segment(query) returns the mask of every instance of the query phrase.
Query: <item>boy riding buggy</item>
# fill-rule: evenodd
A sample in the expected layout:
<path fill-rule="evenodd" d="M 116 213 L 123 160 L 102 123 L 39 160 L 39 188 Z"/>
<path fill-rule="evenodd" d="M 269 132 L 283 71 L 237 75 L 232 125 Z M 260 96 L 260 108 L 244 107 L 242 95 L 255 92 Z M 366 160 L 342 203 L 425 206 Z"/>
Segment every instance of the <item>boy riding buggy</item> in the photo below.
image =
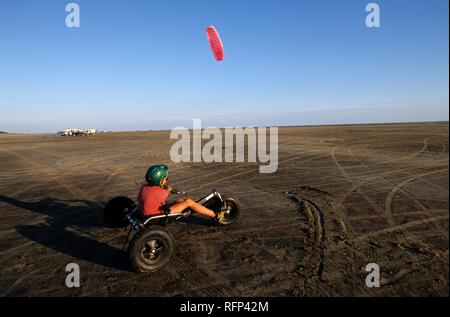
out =
<path fill-rule="evenodd" d="M 137 206 L 130 198 L 121 196 L 114 198 L 107 203 L 104 210 L 104 217 L 107 224 L 113 227 L 125 227 L 129 225 L 137 232 L 128 246 L 128 250 L 132 267 L 138 272 L 152 272 L 160 269 L 167 265 L 174 251 L 174 239 L 165 227 L 171 223 L 181 221 L 189 221 L 189 216 L 193 213 L 210 218 L 216 225 L 227 226 L 236 222 L 240 214 L 240 205 L 235 199 L 223 197 L 218 191 L 214 190 L 208 195 L 196 201 L 189 198 L 180 198 L 169 204 L 165 204 L 170 193 L 181 194 L 171 187 L 168 182 L 168 166 L 160 164 L 151 166 L 145 175 L 146 183 L 139 190 Z"/>

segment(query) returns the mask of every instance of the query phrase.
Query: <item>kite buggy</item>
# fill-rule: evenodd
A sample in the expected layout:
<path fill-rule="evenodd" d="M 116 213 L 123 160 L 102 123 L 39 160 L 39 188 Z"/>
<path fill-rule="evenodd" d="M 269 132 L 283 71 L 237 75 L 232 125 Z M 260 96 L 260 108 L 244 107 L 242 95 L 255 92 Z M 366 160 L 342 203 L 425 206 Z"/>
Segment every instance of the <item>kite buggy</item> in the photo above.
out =
<path fill-rule="evenodd" d="M 190 208 L 178 213 L 172 213 L 166 212 L 165 214 L 146 217 L 139 212 L 139 205 L 127 197 L 122 196 L 111 199 L 106 205 L 104 209 L 104 218 L 106 223 L 112 227 L 125 227 L 130 226 L 130 234 L 132 230 L 137 231 L 128 245 L 128 251 L 131 264 L 134 269 L 139 272 L 153 272 L 161 269 L 168 264 L 174 251 L 174 240 L 171 234 L 167 231 L 167 226 L 174 223 L 188 223 L 192 212 Z M 238 220 L 240 213 L 240 205 L 235 199 L 222 196 L 217 190 L 213 190 L 210 194 L 198 200 L 197 203 L 210 209 L 216 212 L 223 211 L 223 216 L 216 220 L 217 225 L 222 226 L 228 226 L 234 223 Z M 182 195 L 185 193 L 172 190 L 172 193 Z"/>

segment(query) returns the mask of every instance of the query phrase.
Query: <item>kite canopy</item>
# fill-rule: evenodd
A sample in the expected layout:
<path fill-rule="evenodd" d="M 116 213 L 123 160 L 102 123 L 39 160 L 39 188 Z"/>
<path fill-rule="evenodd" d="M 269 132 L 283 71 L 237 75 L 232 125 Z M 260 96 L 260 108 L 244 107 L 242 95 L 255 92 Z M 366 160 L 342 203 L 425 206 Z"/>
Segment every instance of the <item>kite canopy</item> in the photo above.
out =
<path fill-rule="evenodd" d="M 216 60 L 221 62 L 224 58 L 224 50 L 222 42 L 220 37 L 215 27 L 213 26 L 209 26 L 206 30 L 207 37 L 213 54 Z"/>

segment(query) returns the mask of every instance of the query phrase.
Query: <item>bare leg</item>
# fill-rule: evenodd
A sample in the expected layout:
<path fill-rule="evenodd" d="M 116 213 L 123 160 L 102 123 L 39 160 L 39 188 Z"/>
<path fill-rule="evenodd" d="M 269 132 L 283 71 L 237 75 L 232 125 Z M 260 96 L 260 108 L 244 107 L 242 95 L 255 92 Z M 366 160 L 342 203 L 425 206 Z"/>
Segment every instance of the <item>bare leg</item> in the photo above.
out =
<path fill-rule="evenodd" d="M 216 214 L 212 210 L 201 205 L 191 199 L 186 199 L 186 200 L 178 202 L 176 202 L 170 206 L 171 213 L 180 213 L 188 208 L 192 209 L 195 212 L 200 214 L 211 218 L 215 218 Z"/>

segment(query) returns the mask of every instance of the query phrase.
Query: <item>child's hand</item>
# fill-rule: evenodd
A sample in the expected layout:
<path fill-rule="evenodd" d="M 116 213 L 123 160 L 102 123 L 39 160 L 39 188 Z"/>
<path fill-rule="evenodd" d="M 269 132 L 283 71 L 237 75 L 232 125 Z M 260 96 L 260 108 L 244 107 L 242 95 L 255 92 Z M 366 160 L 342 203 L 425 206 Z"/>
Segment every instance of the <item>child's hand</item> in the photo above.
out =
<path fill-rule="evenodd" d="M 172 192 L 173 188 L 170 184 L 169 186 L 168 184 L 167 189 L 169 192 Z"/>

